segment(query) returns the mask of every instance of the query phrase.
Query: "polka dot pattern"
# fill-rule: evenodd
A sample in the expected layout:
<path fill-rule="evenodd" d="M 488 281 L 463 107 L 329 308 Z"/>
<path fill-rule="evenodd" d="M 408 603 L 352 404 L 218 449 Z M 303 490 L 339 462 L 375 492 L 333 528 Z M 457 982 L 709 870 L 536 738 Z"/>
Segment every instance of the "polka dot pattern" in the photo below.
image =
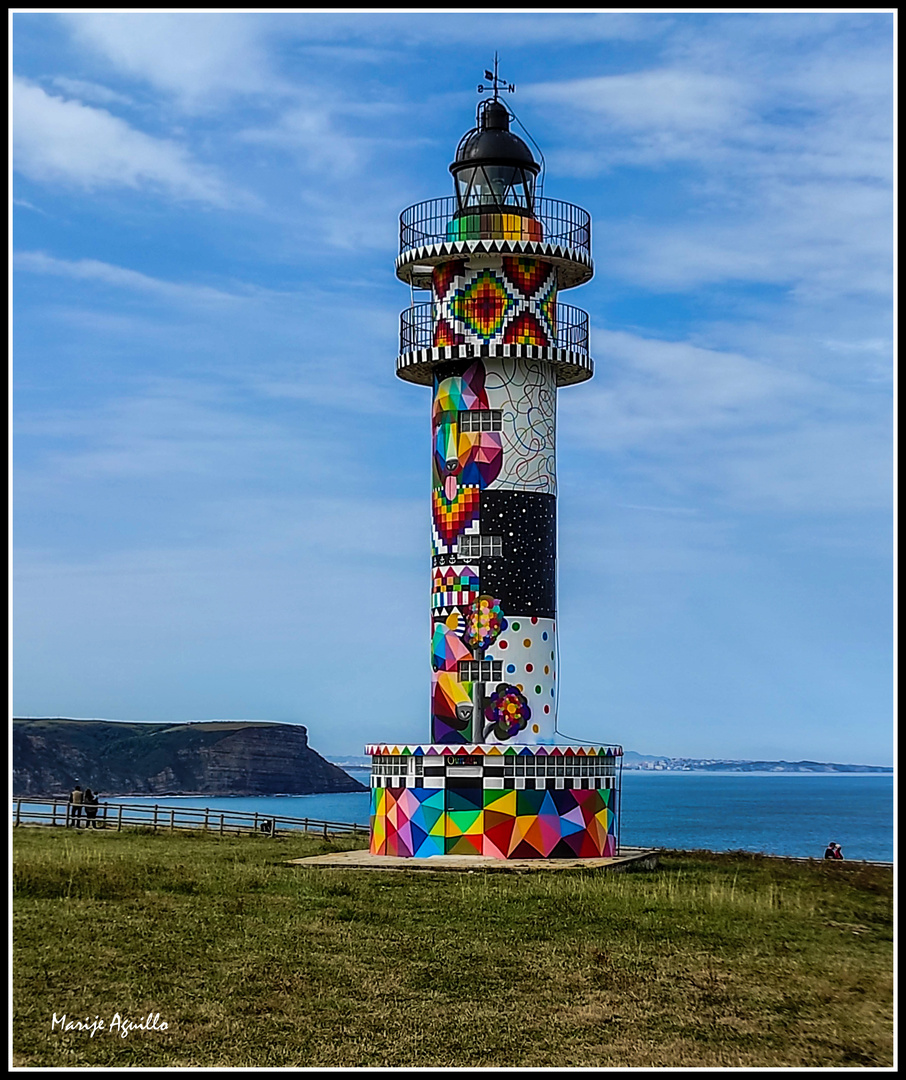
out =
<path fill-rule="evenodd" d="M 519 734 L 516 741 L 531 742 L 556 741 L 555 638 L 556 629 L 554 620 L 528 615 L 515 615 L 505 612 L 508 625 L 494 644 L 506 658 L 504 669 L 506 679 L 537 703 L 528 728 Z M 527 634 L 530 626 L 533 632 Z"/>

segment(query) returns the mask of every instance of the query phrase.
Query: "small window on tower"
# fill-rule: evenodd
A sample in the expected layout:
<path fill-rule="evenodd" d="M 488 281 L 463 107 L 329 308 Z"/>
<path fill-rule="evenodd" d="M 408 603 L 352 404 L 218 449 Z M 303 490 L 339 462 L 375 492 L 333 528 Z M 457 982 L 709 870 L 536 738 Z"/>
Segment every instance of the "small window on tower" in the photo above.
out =
<path fill-rule="evenodd" d="M 459 412 L 459 432 L 479 432 L 498 431 L 502 430 L 502 410 L 469 410 Z"/>
<path fill-rule="evenodd" d="M 483 557 L 502 557 L 502 538 L 498 536 L 475 535 L 462 535 L 457 544 L 457 553 L 465 559 L 473 559 Z"/>
<path fill-rule="evenodd" d="M 474 660 L 470 661 L 460 661 L 458 665 L 458 681 L 477 682 L 488 682 L 492 681 L 499 682 L 502 678 L 502 661 Z"/>

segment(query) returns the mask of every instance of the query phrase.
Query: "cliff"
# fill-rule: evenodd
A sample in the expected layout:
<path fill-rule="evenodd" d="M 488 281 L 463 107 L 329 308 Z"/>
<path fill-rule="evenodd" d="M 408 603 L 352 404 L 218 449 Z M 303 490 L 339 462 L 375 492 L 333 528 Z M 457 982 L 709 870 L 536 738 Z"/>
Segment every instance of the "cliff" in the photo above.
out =
<path fill-rule="evenodd" d="M 195 794 L 218 795 L 312 794 L 366 790 L 361 783 L 311 749 L 304 726 L 262 722 L 126 723 L 98 720 L 13 718 L 13 795 L 36 796 L 67 794 L 76 783 L 107 795 Z"/>

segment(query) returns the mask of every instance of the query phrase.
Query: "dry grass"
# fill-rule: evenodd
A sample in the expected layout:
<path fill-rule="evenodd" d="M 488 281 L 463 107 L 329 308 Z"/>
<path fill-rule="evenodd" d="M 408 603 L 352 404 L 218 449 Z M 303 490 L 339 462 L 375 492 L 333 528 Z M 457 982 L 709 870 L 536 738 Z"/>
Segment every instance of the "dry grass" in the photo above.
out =
<path fill-rule="evenodd" d="M 291 867 L 284 860 L 332 849 L 317 840 L 71 833 L 24 828 L 16 831 L 14 873 L 14 1063 L 20 1066 L 275 1067 L 889 1067 L 892 1063 L 892 876 L 890 870 L 823 864 L 800 865 L 753 856 L 667 855 L 654 873 L 563 872 L 533 875 L 407 874 Z M 82 1018 L 159 1014 L 169 1030 L 119 1035 L 50 1031 L 53 1013 Z"/>

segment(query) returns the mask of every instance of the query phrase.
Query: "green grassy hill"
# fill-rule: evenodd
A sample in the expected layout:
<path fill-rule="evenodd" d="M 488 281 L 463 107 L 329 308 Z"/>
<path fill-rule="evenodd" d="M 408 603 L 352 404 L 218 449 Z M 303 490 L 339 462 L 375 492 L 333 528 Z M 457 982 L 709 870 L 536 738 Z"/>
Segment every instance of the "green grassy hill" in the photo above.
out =
<path fill-rule="evenodd" d="M 568 870 L 535 874 L 382 872 L 287 865 L 287 860 L 335 849 L 329 842 L 289 834 L 278 839 L 54 830 L 22 827 L 14 831 L 13 1064 L 19 1067 L 536 1068 L 890 1068 L 893 1063 L 892 871 L 888 868 L 820 861 L 802 864 L 745 854 L 664 853 L 660 870 L 644 873 Z M 52 1031 L 53 1014 L 72 1019 L 157 1016 L 167 1031 Z"/>

